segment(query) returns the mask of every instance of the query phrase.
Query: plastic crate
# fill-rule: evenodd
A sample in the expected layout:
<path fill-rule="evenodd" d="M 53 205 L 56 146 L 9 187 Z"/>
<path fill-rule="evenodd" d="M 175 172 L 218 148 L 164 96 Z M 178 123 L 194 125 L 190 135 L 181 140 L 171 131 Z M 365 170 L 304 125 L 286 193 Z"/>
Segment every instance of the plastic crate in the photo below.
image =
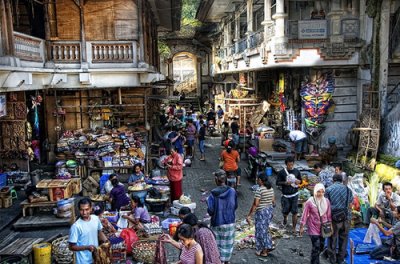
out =
<path fill-rule="evenodd" d="M 6 186 L 7 184 L 7 174 L 3 173 L 1 174 L 0 175 L 0 187 Z"/>

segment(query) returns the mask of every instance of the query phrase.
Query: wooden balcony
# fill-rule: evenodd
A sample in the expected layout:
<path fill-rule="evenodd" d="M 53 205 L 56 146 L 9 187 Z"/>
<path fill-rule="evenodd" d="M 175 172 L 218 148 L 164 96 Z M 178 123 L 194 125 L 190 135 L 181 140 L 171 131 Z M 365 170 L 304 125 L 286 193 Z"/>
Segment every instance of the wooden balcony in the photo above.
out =
<path fill-rule="evenodd" d="M 23 60 L 38 62 L 44 62 L 44 40 L 27 35 L 22 33 L 16 32 L 13 33 L 14 36 L 15 54 L 15 56 Z"/>

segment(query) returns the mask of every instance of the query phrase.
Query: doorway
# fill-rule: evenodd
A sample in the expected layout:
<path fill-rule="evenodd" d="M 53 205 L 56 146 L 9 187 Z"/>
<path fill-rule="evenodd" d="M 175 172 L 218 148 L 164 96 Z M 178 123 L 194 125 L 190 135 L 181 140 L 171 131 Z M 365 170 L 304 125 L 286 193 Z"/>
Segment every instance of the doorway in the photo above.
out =
<path fill-rule="evenodd" d="M 177 54 L 173 57 L 173 74 L 175 83 L 174 86 L 174 94 L 183 94 L 183 92 L 185 96 L 198 96 L 197 65 L 197 57 L 190 53 L 186 52 L 182 52 Z"/>

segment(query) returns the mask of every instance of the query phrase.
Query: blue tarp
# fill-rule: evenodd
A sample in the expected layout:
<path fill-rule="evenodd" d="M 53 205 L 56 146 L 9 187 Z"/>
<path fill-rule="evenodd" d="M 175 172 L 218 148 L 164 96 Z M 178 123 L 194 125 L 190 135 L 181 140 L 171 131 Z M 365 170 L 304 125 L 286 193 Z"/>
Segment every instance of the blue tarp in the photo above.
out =
<path fill-rule="evenodd" d="M 359 264 L 380 263 L 378 264 L 400 263 L 400 261 L 391 262 L 387 261 L 379 260 L 374 260 L 369 258 L 369 254 L 355 254 L 354 257 L 354 264 Z M 350 229 L 349 239 L 352 239 L 355 247 L 359 244 L 363 244 L 363 242 L 365 235 L 367 231 L 367 228 L 356 228 L 351 230 Z M 350 241 L 348 244 L 348 252 L 350 252 Z M 350 255 L 347 259 L 347 263 L 350 263 Z M 381 238 L 389 238 L 387 237 L 386 237 L 382 234 L 381 233 Z"/>

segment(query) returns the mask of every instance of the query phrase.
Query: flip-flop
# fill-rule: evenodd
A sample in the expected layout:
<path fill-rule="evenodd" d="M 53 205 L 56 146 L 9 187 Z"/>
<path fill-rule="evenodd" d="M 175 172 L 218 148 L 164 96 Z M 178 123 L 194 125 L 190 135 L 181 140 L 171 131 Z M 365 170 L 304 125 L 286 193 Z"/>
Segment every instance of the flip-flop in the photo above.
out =
<path fill-rule="evenodd" d="M 255 252 L 256 256 L 261 257 L 268 257 L 268 252 L 267 254 L 263 254 L 260 252 Z"/>

